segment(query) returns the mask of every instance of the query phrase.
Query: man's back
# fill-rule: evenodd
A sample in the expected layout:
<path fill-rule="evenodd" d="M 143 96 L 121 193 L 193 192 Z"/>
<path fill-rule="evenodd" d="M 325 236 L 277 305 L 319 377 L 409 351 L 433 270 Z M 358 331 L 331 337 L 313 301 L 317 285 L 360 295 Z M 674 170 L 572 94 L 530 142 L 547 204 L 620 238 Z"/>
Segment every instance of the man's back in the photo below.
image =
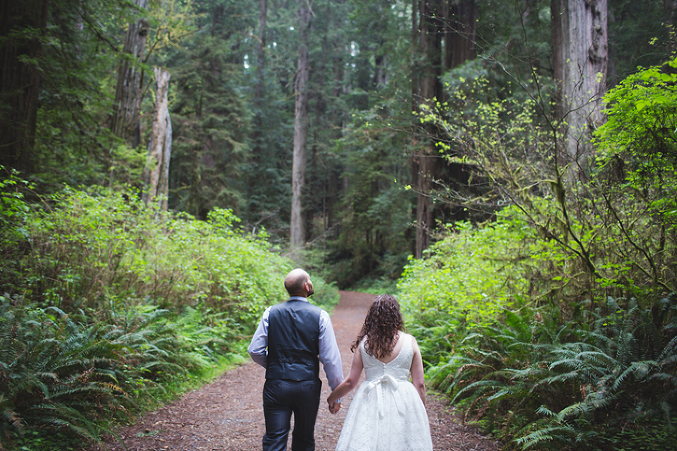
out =
<path fill-rule="evenodd" d="M 272 307 L 269 314 L 268 339 L 268 362 L 266 374 L 266 379 L 307 380 L 319 380 L 319 321 L 321 309 L 306 302 L 292 299 L 284 303 Z"/>

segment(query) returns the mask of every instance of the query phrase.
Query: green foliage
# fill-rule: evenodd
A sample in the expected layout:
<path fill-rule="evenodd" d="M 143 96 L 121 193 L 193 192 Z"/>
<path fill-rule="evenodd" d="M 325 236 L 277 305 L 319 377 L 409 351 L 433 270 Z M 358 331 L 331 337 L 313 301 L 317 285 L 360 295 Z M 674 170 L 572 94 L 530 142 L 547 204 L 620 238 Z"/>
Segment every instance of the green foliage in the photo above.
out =
<path fill-rule="evenodd" d="M 244 237 L 234 232 L 232 213 L 224 210 L 213 210 L 208 222 L 196 221 L 185 215 L 164 215 L 161 221 L 154 220 L 158 212 L 145 208 L 133 193 L 121 195 L 105 191 L 89 193 L 71 190 L 55 196 L 56 208 L 36 214 L 27 226 L 31 234 L 32 251 L 24 257 L 24 290 L 43 303 L 67 309 L 84 306 L 97 309 L 128 299 L 153 299 L 163 306 L 204 305 L 224 311 L 231 309 L 246 316 L 239 319 L 246 323 L 269 298 L 283 298 L 279 283 L 290 263 L 268 253 L 265 239 Z"/>
<path fill-rule="evenodd" d="M 103 189 L 81 190 L 68 189 L 41 204 L 43 209 L 28 204 L 16 187 L 26 184 L 14 175 L 2 182 L 2 220 L 11 227 L 3 228 L 2 254 L 14 257 L 0 263 L 2 302 L 0 336 L 0 392 L 2 444 L 40 443 L 58 448 L 73 436 L 96 439 L 107 422 L 125 417 L 173 395 L 174 390 L 205 377 L 244 351 L 242 345 L 253 331 L 264 308 L 287 298 L 281 281 L 292 266 L 290 261 L 270 252 L 265 234 L 251 236 L 238 229 L 239 220 L 230 210 L 212 209 L 206 221 L 197 221 L 184 214 L 163 213 L 144 206 L 133 192 L 119 193 Z M 313 301 L 330 310 L 338 300 L 338 289 L 314 275 L 316 294 Z M 22 233 L 9 234 L 12 227 Z"/>
<path fill-rule="evenodd" d="M 2 173 L 0 180 L 0 240 L 4 242 L 17 243 L 26 236 L 25 225 L 30 210 L 25 200 L 25 191 L 33 188 L 33 185 L 19 177 L 18 172 L 12 169 L 6 172 L 4 167 L 0 165 L 0 173 Z M 5 259 L 9 258 L 8 254 Z"/>
<path fill-rule="evenodd" d="M 138 14 L 127 1 L 117 0 L 103 3 L 86 0 L 42 2 L 48 15 L 42 50 L 36 61 L 41 75 L 41 92 L 37 115 L 34 171 L 23 176 L 39 183 L 43 189 L 55 192 L 64 182 L 72 185 L 89 184 L 116 184 L 116 172 L 110 172 L 111 167 L 129 167 L 129 162 L 119 158 L 115 149 L 122 145 L 104 124 L 112 110 L 115 88 L 111 75 L 115 73 L 117 52 L 123 38 L 127 19 Z M 128 178 L 123 171 L 121 178 Z"/>
<path fill-rule="evenodd" d="M 573 449 L 614 450 L 624 436 L 626 449 L 638 449 L 648 437 L 647 430 L 659 431 L 660 439 L 651 440 L 656 449 L 671 449 L 665 445 L 676 437 L 672 423 L 677 400 L 677 304 L 672 297 L 661 301 L 649 309 L 643 309 L 633 300 L 623 302 L 624 308 L 615 300 L 609 299 L 608 304 L 590 316 L 590 320 L 577 327 L 559 326 L 556 311 L 549 309 L 506 311 L 497 324 L 470 328 L 464 331 L 447 323 L 445 329 L 447 334 L 455 331 L 445 357 L 427 371 L 433 386 L 450 394 L 464 409 L 466 417 L 489 430 L 506 442 L 524 449 Z M 427 336 L 422 342 L 422 351 L 440 338 Z"/>
<path fill-rule="evenodd" d="M 25 245 L 27 236 L 26 223 L 30 213 L 30 208 L 25 199 L 26 191 L 33 188 L 32 184 L 21 178 L 15 170 L 5 171 L 4 167 L 0 166 L 0 244 L 0 258 L 4 263 L 0 265 L 0 286 L 13 286 L 20 277 L 20 267 L 19 263 L 22 253 L 22 249 Z"/>
<path fill-rule="evenodd" d="M 650 284 L 655 288 L 667 291 L 674 290 L 675 271 L 673 253 L 669 251 L 677 241 L 677 180 L 674 175 L 677 162 L 677 149 L 675 139 L 677 92 L 675 88 L 677 61 L 673 59 L 663 65 L 644 69 L 625 79 L 606 95 L 608 120 L 595 134 L 599 150 L 597 157 L 599 169 L 598 190 L 605 203 L 608 217 L 617 223 L 612 238 L 627 249 L 623 265 L 639 269 L 640 273 L 633 275 L 634 283 L 646 285 Z"/>
<path fill-rule="evenodd" d="M 599 146 L 598 161 L 606 182 L 605 186 L 614 190 L 611 194 L 631 196 L 631 202 L 637 202 L 667 228 L 666 233 L 673 232 L 677 218 L 675 198 L 676 187 L 674 177 L 675 166 L 677 162 L 677 147 L 675 143 L 677 92 L 675 85 L 677 76 L 674 72 L 677 67 L 677 59 L 673 59 L 661 66 L 650 67 L 628 77 L 606 95 L 608 121 L 596 132 L 596 141 Z"/>
<path fill-rule="evenodd" d="M 556 268 L 566 259 L 551 243 L 538 241 L 538 235 L 528 224 L 519 212 L 513 209 L 507 209 L 500 213 L 498 220 L 478 229 L 467 223 L 457 223 L 449 229 L 448 236 L 430 247 L 427 259 L 411 260 L 398 284 L 404 302 L 410 304 L 413 310 L 436 309 L 448 314 L 462 316 L 470 325 L 491 323 L 507 308 L 520 308 L 529 295 L 538 294 L 541 290 L 535 277 L 543 268 L 544 261 Z"/>
<path fill-rule="evenodd" d="M 116 417 L 126 421 L 126 416 L 155 399 L 167 398 L 166 386 L 177 378 L 196 377 L 207 369 L 217 365 L 233 346 L 233 323 L 224 315 L 186 308 L 180 316 L 150 305 L 122 306 L 93 316 L 81 312 L 68 315 L 56 307 L 39 308 L 17 304 L 1 297 L 0 319 L 2 323 L 0 363 L 0 398 L 2 402 L 2 443 L 29 441 L 35 444 L 58 432 L 61 441 L 71 443 L 77 439 L 97 440 L 104 424 Z"/>
<path fill-rule="evenodd" d="M 495 211 L 505 204 L 515 206 L 531 229 L 539 234 L 529 239 L 534 243 L 544 242 L 559 254 L 556 262 L 567 262 L 563 267 L 545 260 L 538 269 L 542 274 L 539 283 L 545 291 L 558 290 L 560 295 L 579 302 L 584 296 L 600 303 L 608 296 L 634 296 L 651 303 L 662 293 L 674 291 L 674 254 L 667 251 L 677 238 L 674 232 L 674 173 L 669 153 L 642 158 L 670 141 L 670 137 L 661 135 L 669 127 L 670 114 L 660 108 L 670 108 L 667 85 L 658 83 L 651 91 L 644 87 L 648 82 L 630 80 L 609 93 L 611 119 L 598 133 L 599 167 L 587 182 L 576 180 L 568 167 L 562 167 L 556 127 L 533 113 L 546 111 L 543 96 L 519 104 L 514 97 L 496 101 L 481 71 L 476 71 L 475 75 L 450 86 L 450 100 L 426 112 L 421 119 L 447 131 L 449 142 L 440 144 L 441 152 L 451 152 L 449 159 L 467 165 L 473 174 L 470 180 L 483 187 L 483 194 L 473 197 L 463 196 L 450 188 L 445 196 L 451 203 L 461 203 L 470 210 Z M 632 115 L 635 105 L 654 101 L 659 104 L 642 110 L 644 115 Z M 638 74 L 636 80 L 655 79 L 655 70 L 644 75 Z M 652 132 L 657 142 L 647 139 Z M 623 100 L 627 91 L 628 104 Z"/>
<path fill-rule="evenodd" d="M 550 385 L 560 383 L 572 389 L 572 396 L 567 401 L 567 407 L 552 409 L 552 401 L 543 403 L 538 413 L 549 417 L 545 425 L 535 430 L 527 427 L 524 432 L 529 432 L 518 439 L 517 443 L 526 448 L 549 441 L 555 444 L 574 440 L 603 449 L 617 449 L 620 437 L 625 437 L 627 449 L 639 449 L 647 438 L 646 428 L 655 428 L 665 437 L 676 437 L 672 422 L 677 401 L 677 328 L 677 307 L 673 298 L 662 300 L 650 309 L 641 309 L 633 299 L 624 303 L 627 308 L 623 308 L 613 299 L 609 299 L 605 315 L 597 314 L 592 330 L 581 333 L 583 341 L 566 343 L 552 348 L 547 361 L 552 375 L 537 382 Z M 665 440 L 650 440 L 656 449 L 667 449 Z"/>
<path fill-rule="evenodd" d="M 0 338 L 0 366 L 2 370 L 0 380 L 2 407 L 2 436 L 3 442 L 14 434 L 21 433 L 26 429 L 41 428 L 64 430 L 89 439 L 97 436 L 96 418 L 101 406 L 115 407 L 123 391 L 119 385 L 113 363 L 119 355 L 125 353 L 127 345 L 122 342 L 106 339 L 108 331 L 95 326 L 87 327 L 75 321 L 59 309 L 16 308 L 10 304 L 9 300 L 1 297 L 0 320 L 2 324 Z"/>
<path fill-rule="evenodd" d="M 640 449 L 650 442 L 657 449 L 665 449 L 676 438 L 673 425 L 676 402 L 675 336 L 674 277 L 675 216 L 674 125 L 674 61 L 661 67 L 645 69 L 610 91 L 607 98 L 609 122 L 596 133 L 597 165 L 587 181 L 572 177 L 571 168 L 561 167 L 556 126 L 548 136 L 530 110 L 512 101 L 496 101 L 485 84 L 481 70 L 465 67 L 469 77 L 450 85 L 450 100 L 421 117 L 446 130 L 450 141 L 441 145 L 443 153 L 462 148 L 461 155 L 450 157 L 473 168 L 472 179 L 490 189 L 480 196 L 465 198 L 450 190 L 450 199 L 484 211 L 499 210 L 503 201 L 511 205 L 497 212 L 495 221 L 475 228 L 462 226 L 436 244 L 425 261 L 410 263 L 399 286 L 413 320 L 432 383 L 466 410 L 466 417 L 503 439 L 511 447 L 535 449 Z M 490 292 L 486 300 L 477 294 Z"/>

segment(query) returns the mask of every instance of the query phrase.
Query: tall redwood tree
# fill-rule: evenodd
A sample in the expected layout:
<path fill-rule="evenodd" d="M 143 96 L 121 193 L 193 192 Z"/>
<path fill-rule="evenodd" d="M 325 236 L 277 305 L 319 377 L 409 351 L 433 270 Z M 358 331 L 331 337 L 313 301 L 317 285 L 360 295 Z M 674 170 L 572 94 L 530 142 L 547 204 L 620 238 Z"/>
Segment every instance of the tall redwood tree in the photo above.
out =
<path fill-rule="evenodd" d="M 601 108 L 605 88 L 608 60 L 607 23 L 607 0 L 551 0 L 554 77 L 558 85 L 556 116 L 565 124 L 561 146 L 564 165 L 572 161 L 579 174 L 584 174 L 588 168 L 587 160 L 592 150 L 590 143 L 590 133 L 604 122 L 604 115 Z"/>

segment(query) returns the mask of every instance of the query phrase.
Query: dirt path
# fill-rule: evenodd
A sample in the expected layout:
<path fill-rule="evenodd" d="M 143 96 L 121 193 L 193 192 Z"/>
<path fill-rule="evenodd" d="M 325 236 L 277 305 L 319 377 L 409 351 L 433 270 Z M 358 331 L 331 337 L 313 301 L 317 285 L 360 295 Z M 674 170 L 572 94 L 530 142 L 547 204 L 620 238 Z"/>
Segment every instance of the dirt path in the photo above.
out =
<path fill-rule="evenodd" d="M 189 450 L 256 451 L 261 450 L 261 440 L 264 430 L 261 394 L 264 380 L 264 369 L 251 362 L 227 373 L 209 385 L 187 394 L 177 401 L 143 417 L 137 424 L 117 430 L 129 451 Z M 443 400 L 431 394 L 428 398 L 427 407 L 435 451 L 497 451 L 501 448 L 489 439 L 460 424 Z M 348 373 L 352 357 L 349 348 L 363 322 L 364 317 L 374 296 L 368 294 L 344 291 L 332 317 L 332 321 L 343 360 L 344 374 Z M 337 415 L 330 414 L 324 401 L 330 392 L 323 378 L 323 395 L 316 427 L 316 451 L 330 451 L 334 450 L 353 392 L 343 399 L 343 407 Z M 125 450 L 124 446 L 113 439 L 106 442 L 108 450 Z M 102 450 L 107 447 L 94 447 L 89 451 Z"/>

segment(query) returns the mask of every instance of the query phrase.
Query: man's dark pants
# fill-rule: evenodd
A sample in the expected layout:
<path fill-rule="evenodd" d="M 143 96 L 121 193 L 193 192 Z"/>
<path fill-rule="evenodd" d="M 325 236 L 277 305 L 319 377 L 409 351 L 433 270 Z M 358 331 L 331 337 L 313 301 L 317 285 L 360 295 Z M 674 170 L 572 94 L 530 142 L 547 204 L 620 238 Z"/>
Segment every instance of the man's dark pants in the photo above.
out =
<path fill-rule="evenodd" d="M 266 433 L 263 438 L 263 451 L 284 451 L 286 448 L 292 412 L 294 416 L 294 430 L 292 436 L 292 451 L 314 451 L 315 447 L 314 434 L 314 429 L 320 402 L 321 380 L 297 381 L 270 379 L 265 382 L 263 393 L 263 404 L 266 428 Z"/>

